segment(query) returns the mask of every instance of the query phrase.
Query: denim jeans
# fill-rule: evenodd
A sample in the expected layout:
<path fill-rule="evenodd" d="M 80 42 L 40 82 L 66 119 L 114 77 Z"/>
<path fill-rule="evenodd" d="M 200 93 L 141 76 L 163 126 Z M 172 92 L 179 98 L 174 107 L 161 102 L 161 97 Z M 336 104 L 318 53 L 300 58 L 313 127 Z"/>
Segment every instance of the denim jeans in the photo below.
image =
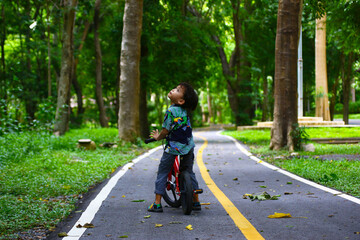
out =
<path fill-rule="evenodd" d="M 158 169 L 157 178 L 155 182 L 155 194 L 165 195 L 165 189 L 168 175 L 174 163 L 176 155 L 174 155 L 164 152 L 159 165 Z M 197 180 L 196 179 L 194 171 L 193 173 L 194 155 L 194 148 L 189 151 L 189 153 L 180 157 L 180 171 L 185 171 L 185 170 L 189 172 L 191 177 L 193 188 L 194 189 L 199 189 Z"/>

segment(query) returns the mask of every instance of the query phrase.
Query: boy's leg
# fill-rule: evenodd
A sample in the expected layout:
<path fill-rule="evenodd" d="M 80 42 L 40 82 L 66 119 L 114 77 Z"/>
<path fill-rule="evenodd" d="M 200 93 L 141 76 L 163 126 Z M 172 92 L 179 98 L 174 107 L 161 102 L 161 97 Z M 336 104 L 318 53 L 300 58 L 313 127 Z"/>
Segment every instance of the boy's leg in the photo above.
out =
<path fill-rule="evenodd" d="M 165 192 L 165 188 L 167 180 L 168 173 L 171 171 L 171 166 L 172 168 L 175 159 L 175 155 L 172 155 L 164 152 L 159 165 L 158 169 L 157 178 L 155 182 L 155 202 L 151 205 L 148 207 L 148 211 L 153 212 L 163 212 L 163 210 L 161 204 L 161 200 L 162 196 Z"/>
<path fill-rule="evenodd" d="M 193 189 L 199 189 L 198 182 L 196 178 L 194 171 L 193 173 L 194 155 L 194 149 L 192 149 L 188 154 L 181 156 L 180 167 L 180 171 L 185 171 L 185 170 L 189 172 L 192 181 Z"/>
<path fill-rule="evenodd" d="M 168 175 L 174 163 L 175 157 L 177 156 L 170 154 L 164 152 L 159 165 L 158 169 L 157 178 L 155 182 L 155 191 L 156 197 L 155 201 L 161 201 L 161 197 L 165 194 L 165 189 Z"/>

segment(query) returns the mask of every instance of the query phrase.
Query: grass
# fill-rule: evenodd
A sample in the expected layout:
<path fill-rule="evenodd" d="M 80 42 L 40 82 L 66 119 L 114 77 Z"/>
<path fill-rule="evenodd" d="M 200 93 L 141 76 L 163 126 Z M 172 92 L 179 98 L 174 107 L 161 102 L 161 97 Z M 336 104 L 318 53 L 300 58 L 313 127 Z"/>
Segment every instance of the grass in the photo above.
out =
<path fill-rule="evenodd" d="M 269 150 L 270 138 L 270 130 L 245 130 L 243 131 L 226 131 L 222 133 L 231 136 L 243 142 L 249 147 L 251 152 L 260 158 L 270 163 L 294 173 L 305 178 L 329 187 L 334 188 L 359 198 L 360 196 L 360 161 L 342 160 L 323 160 L 320 155 L 343 154 L 350 154 L 354 155 L 360 153 L 360 144 L 321 144 L 313 143 L 315 147 L 315 152 L 308 152 L 300 151 L 298 157 L 290 156 L 289 152 L 284 150 L 280 151 L 273 151 Z M 306 128 L 306 132 L 310 138 L 322 138 L 360 137 L 360 128 L 327 128 Z"/>
<path fill-rule="evenodd" d="M 360 119 L 360 114 L 349 114 L 349 119 Z M 334 119 L 341 119 L 343 118 L 343 114 L 335 114 L 334 117 Z"/>
<path fill-rule="evenodd" d="M 140 141 L 136 144 L 119 142 L 117 129 L 83 129 L 70 131 L 64 136 L 58 137 L 45 133 L 28 132 L 17 134 L 11 134 L 0 137 L 0 239 L 16 239 L 17 232 L 37 227 L 42 227 L 48 229 L 53 227 L 73 210 L 78 199 L 91 187 L 109 177 L 119 166 L 123 165 L 147 149 L 155 145 L 146 146 Z M 76 147 L 77 139 L 90 138 L 97 144 L 97 150 L 87 151 Z M 102 148 L 98 145 L 104 142 L 117 142 L 118 148 Z"/>

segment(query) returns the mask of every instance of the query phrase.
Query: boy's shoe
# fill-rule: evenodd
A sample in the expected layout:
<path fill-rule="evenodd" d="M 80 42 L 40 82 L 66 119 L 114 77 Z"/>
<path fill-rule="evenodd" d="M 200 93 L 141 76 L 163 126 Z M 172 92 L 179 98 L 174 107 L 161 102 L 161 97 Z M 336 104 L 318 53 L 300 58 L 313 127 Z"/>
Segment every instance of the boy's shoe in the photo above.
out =
<path fill-rule="evenodd" d="M 200 202 L 194 202 L 192 208 L 192 210 L 197 211 L 201 211 L 201 206 Z"/>
<path fill-rule="evenodd" d="M 151 212 L 163 212 L 163 208 L 162 208 L 161 204 L 156 204 L 154 203 L 148 207 L 148 211 Z"/>

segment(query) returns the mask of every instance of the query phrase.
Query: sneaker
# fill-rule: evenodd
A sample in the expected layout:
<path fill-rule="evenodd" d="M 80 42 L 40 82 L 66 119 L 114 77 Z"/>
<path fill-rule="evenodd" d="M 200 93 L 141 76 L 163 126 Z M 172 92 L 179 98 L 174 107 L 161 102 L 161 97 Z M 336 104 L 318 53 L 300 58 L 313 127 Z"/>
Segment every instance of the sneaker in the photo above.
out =
<path fill-rule="evenodd" d="M 161 204 L 156 204 L 154 203 L 148 207 L 148 211 L 151 212 L 163 212 L 163 208 L 162 208 Z"/>
<path fill-rule="evenodd" d="M 197 211 L 201 211 L 201 206 L 200 202 L 194 202 L 193 205 L 192 210 Z"/>

